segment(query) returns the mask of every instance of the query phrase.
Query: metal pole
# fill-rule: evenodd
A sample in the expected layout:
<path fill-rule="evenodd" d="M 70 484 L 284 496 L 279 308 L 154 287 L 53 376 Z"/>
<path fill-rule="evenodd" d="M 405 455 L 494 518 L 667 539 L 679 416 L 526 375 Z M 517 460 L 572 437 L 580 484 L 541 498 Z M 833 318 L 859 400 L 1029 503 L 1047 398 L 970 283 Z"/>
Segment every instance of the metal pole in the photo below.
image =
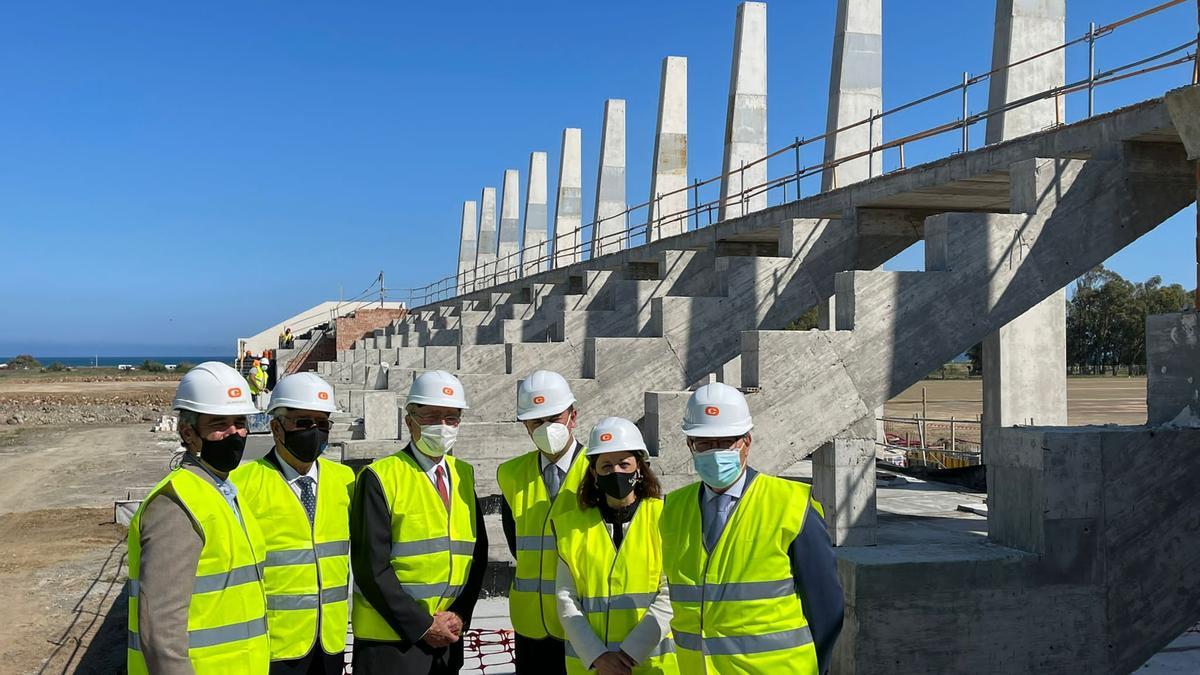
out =
<path fill-rule="evenodd" d="M 969 149 L 969 127 L 967 123 L 969 112 L 968 94 L 970 77 L 968 72 L 963 72 L 962 95 L 962 152 L 966 153 Z"/>
<path fill-rule="evenodd" d="M 874 177 L 874 167 L 873 138 L 875 123 L 875 110 L 869 110 L 868 133 L 868 178 Z"/>
<path fill-rule="evenodd" d="M 695 229 L 700 229 L 700 224 L 699 214 L 700 212 L 700 206 L 698 190 L 699 190 L 699 179 L 694 179 L 693 188 L 693 205 L 695 221 Z"/>
<path fill-rule="evenodd" d="M 742 159 L 740 169 L 739 184 L 741 191 L 741 211 L 740 215 L 745 215 L 747 204 L 747 188 L 745 184 L 744 172 L 745 168 L 745 161 Z"/>
<path fill-rule="evenodd" d="M 385 272 L 381 271 L 379 277 L 380 289 L 379 293 L 380 297 L 380 308 L 384 308 L 384 292 L 385 294 L 384 285 L 384 273 Z"/>
<path fill-rule="evenodd" d="M 802 168 L 801 159 L 801 153 L 802 139 L 799 137 L 795 137 L 794 142 L 795 146 L 794 150 L 796 194 L 797 201 L 801 198 L 801 188 L 800 181 Z"/>
<path fill-rule="evenodd" d="M 1088 44 L 1089 46 L 1089 58 L 1088 65 L 1089 69 L 1088 84 L 1088 117 L 1094 116 L 1094 100 L 1095 78 L 1096 69 L 1095 67 L 1096 45 L 1096 25 L 1094 21 L 1089 24 Z"/>
<path fill-rule="evenodd" d="M 950 422 L 951 450 L 956 452 L 956 424 L 955 417 L 951 415 Z"/>
<path fill-rule="evenodd" d="M 1196 277 L 1197 287 L 1195 291 L 1194 306 L 1195 311 L 1200 312 L 1200 159 L 1196 163 L 1196 188 L 1197 200 L 1196 245 Z"/>

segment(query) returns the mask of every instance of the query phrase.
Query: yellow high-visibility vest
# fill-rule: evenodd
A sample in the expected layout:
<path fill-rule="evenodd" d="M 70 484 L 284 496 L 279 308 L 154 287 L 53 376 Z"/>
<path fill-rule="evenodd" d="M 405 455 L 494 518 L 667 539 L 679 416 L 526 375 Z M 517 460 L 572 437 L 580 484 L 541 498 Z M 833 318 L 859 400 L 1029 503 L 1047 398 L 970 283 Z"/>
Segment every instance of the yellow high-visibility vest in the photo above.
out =
<path fill-rule="evenodd" d="M 267 375 L 259 366 L 251 369 L 248 382 L 252 394 L 257 394 L 261 393 L 265 390 L 267 382 Z"/>
<path fill-rule="evenodd" d="M 663 567 L 659 525 L 663 502 L 655 497 L 642 500 L 630 522 L 619 550 L 615 550 L 611 537 L 598 508 L 567 510 L 553 516 L 558 554 L 572 573 L 582 609 L 595 633 L 611 652 L 622 648 L 620 644 L 642 619 L 658 592 Z M 670 674 L 679 672 L 672 640 L 668 635 L 650 657 L 633 669 L 635 675 Z M 566 672 L 581 675 L 591 672 L 588 664 L 583 664 L 568 643 L 566 647 Z"/>
<path fill-rule="evenodd" d="M 270 650 L 266 621 L 266 601 L 262 579 L 265 545 L 262 534 L 252 514 L 243 509 L 241 524 L 225 499 L 216 488 L 186 469 L 175 469 L 152 490 L 133 517 L 128 534 L 128 621 L 127 670 L 132 675 L 149 673 L 141 651 L 138 620 L 140 560 L 140 519 L 147 505 L 162 492 L 169 491 L 178 498 L 198 526 L 203 542 L 195 579 L 179 581 L 194 585 L 188 609 L 189 658 L 197 675 L 265 675 L 269 670 Z"/>
<path fill-rule="evenodd" d="M 668 579 L 673 610 L 672 628 L 680 670 L 687 673 L 795 673 L 816 675 L 818 671 L 815 649 L 800 600 L 794 586 L 788 550 L 804 523 L 810 501 L 810 488 L 804 484 L 760 474 L 750 483 L 725 527 L 711 555 L 705 549 L 702 525 L 699 482 L 677 490 L 667 496 L 661 522 L 664 566 Z"/>
<path fill-rule="evenodd" d="M 404 450 L 375 461 L 363 470 L 375 473 L 391 507 L 391 565 L 404 590 L 421 604 L 430 615 L 446 610 L 459 595 L 470 571 L 477 535 L 473 469 L 470 464 L 447 455 L 445 459 L 450 481 L 450 508 L 448 512 L 430 478 Z M 353 630 L 356 637 L 379 641 L 400 641 L 400 637 L 362 594 L 355 593 L 351 611 Z"/>
<path fill-rule="evenodd" d="M 581 445 L 553 503 L 542 479 L 538 451 L 530 452 L 507 461 L 499 466 L 497 476 L 499 487 L 514 517 L 516 540 L 516 568 L 509 595 L 510 618 L 515 632 L 525 637 L 539 639 L 551 636 L 561 640 L 564 636 L 556 605 L 555 584 L 557 565 L 557 549 L 550 517 L 565 510 L 578 510 L 577 489 L 587 469 L 586 448 Z"/>
<path fill-rule="evenodd" d="M 349 510 L 355 479 L 353 470 L 336 462 L 318 458 L 315 521 L 310 525 L 306 512 L 280 471 L 265 457 L 235 469 L 230 476 L 237 488 L 242 509 L 252 511 L 264 534 L 266 547 L 264 579 L 272 660 L 296 659 L 309 653 L 319 637 L 322 650 L 335 655 L 344 651 L 348 621 L 349 561 Z"/>

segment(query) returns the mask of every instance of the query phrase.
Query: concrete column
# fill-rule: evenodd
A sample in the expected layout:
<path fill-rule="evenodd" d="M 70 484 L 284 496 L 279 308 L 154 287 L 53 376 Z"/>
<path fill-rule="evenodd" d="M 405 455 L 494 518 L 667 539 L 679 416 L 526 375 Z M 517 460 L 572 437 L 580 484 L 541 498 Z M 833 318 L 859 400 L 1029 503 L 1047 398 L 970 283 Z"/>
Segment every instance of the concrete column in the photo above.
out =
<path fill-rule="evenodd" d="M 1148 316 L 1146 321 L 1147 395 L 1148 425 L 1172 424 L 1178 426 L 1200 427 L 1200 312 L 1186 312 Z"/>
<path fill-rule="evenodd" d="M 828 163 L 837 158 L 864 152 L 883 143 L 882 120 L 862 125 L 835 135 L 835 131 L 867 119 L 883 109 L 882 77 L 882 0 L 838 0 L 829 97 L 824 159 Z M 871 155 L 848 161 L 824 172 L 822 182 L 823 191 L 861 181 L 882 174 L 882 157 L 878 152 Z"/>
<path fill-rule="evenodd" d="M 523 248 L 523 276 L 549 270 L 549 248 L 546 244 L 547 238 L 547 152 L 532 152 L 530 156 L 526 197 Z"/>
<path fill-rule="evenodd" d="M 625 101 L 621 99 L 609 99 L 605 103 L 600 159 L 591 252 L 594 257 L 621 250 L 624 246 L 624 237 L 615 236 L 627 230 L 626 202 L 626 153 L 625 130 Z M 608 235 L 605 241 L 599 241 Z"/>
<path fill-rule="evenodd" d="M 519 269 L 520 231 L 519 208 L 519 171 L 515 169 L 507 169 L 504 174 L 497 257 L 498 272 L 502 275 L 500 279 L 507 280 L 516 277 L 515 270 Z"/>
<path fill-rule="evenodd" d="M 581 240 L 582 211 L 581 132 L 580 128 L 566 128 L 563 132 L 560 160 L 554 229 L 554 242 L 555 268 L 567 266 L 580 261 L 582 256 Z"/>
<path fill-rule="evenodd" d="M 491 285 L 490 277 L 494 275 L 497 246 L 496 211 L 496 189 L 492 187 L 485 187 L 482 192 L 478 244 L 476 256 L 476 279 L 479 285 L 486 286 Z"/>
<path fill-rule="evenodd" d="M 650 229 L 648 241 L 681 234 L 687 230 L 687 217 L 682 213 L 688 209 L 689 194 L 686 190 L 667 196 L 661 196 L 687 187 L 687 61 L 685 57 L 670 56 L 663 59 L 651 187 Z"/>
<path fill-rule="evenodd" d="M 458 268 L 458 293 L 460 294 L 471 291 L 473 287 L 473 270 L 476 259 L 478 222 L 477 217 L 477 201 L 464 201 L 462 211 L 460 245 Z"/>
<path fill-rule="evenodd" d="M 767 166 L 765 161 L 741 171 L 743 166 L 767 155 L 767 95 L 766 4 L 761 2 L 743 2 L 738 7 L 734 41 L 722 173 L 729 175 L 721 180 L 721 200 L 719 210 L 719 220 L 736 217 L 765 208 L 768 199 L 765 192 L 746 199 L 739 196 L 744 187 L 759 186 L 767 181 Z"/>
<path fill-rule="evenodd" d="M 826 525 L 834 546 L 873 546 L 876 542 L 877 513 L 876 508 L 875 443 L 873 438 L 859 438 L 839 437 L 819 449 L 813 456 L 814 497 L 824 505 Z"/>
<path fill-rule="evenodd" d="M 983 341 L 983 425 L 989 429 L 1019 424 L 1062 425 L 1067 424 L 1066 385 L 1066 293 L 1061 289 Z M 997 0 L 992 66 L 995 70 L 1063 43 L 1065 34 L 1065 0 Z M 1060 51 L 993 75 L 989 95 L 989 108 L 994 109 L 1013 101 L 1062 85 L 1066 79 L 1064 53 Z M 990 144 L 1039 131 L 1061 119 L 1055 99 L 1049 98 L 988 118 L 985 140 Z M 1004 291 L 997 287 L 990 295 Z"/>

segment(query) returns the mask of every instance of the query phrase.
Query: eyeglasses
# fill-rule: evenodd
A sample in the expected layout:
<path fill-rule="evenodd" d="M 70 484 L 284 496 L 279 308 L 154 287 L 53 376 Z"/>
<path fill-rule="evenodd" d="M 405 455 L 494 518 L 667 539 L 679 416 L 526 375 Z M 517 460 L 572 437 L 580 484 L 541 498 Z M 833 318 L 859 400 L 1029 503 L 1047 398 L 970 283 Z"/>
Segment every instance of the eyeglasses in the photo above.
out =
<path fill-rule="evenodd" d="M 286 418 L 296 430 L 306 430 L 315 427 L 322 431 L 329 431 L 332 425 L 331 421 L 327 419 L 298 418 L 296 419 Z"/>
<path fill-rule="evenodd" d="M 432 425 L 441 423 L 452 427 L 456 427 L 460 425 L 461 421 L 461 416 L 457 415 L 452 416 L 446 415 L 446 416 L 434 414 L 420 414 L 410 413 L 410 415 L 419 425 Z"/>

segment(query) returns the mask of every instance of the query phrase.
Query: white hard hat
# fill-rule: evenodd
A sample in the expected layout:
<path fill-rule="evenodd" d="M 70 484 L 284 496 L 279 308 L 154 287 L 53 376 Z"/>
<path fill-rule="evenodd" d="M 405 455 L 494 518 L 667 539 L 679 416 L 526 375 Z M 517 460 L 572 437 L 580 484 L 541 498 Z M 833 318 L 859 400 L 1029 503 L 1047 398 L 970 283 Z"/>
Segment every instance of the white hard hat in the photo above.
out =
<path fill-rule="evenodd" d="M 317 374 L 308 371 L 287 376 L 280 380 L 272 394 L 267 412 L 280 408 L 294 409 L 332 413 L 336 411 L 334 392 L 331 386 Z"/>
<path fill-rule="evenodd" d="M 649 453 L 641 433 L 634 423 L 626 419 L 618 417 L 608 417 L 599 421 L 592 430 L 585 456 L 592 456 L 612 452 L 624 451 L 641 453 L 643 459 L 648 459 Z"/>
<path fill-rule="evenodd" d="M 270 363 L 269 359 L 265 357 L 261 359 L 261 365 L 269 365 Z"/>
<path fill-rule="evenodd" d="M 743 394 L 737 388 L 718 382 L 702 386 L 693 393 L 688 401 L 682 425 L 682 429 L 686 435 L 696 437 L 731 437 L 740 436 L 750 431 L 753 425 L 747 402 Z"/>
<path fill-rule="evenodd" d="M 540 370 L 532 373 L 520 382 L 517 394 L 517 419 L 521 421 L 549 417 L 560 414 L 574 403 L 575 399 L 566 380 L 560 374 L 545 370 Z"/>
<path fill-rule="evenodd" d="M 445 371 L 437 370 L 423 373 L 413 381 L 404 405 L 412 404 L 440 406 L 462 409 L 468 408 L 462 383 L 457 377 Z"/>
<path fill-rule="evenodd" d="M 251 400 L 246 381 L 235 369 L 221 362 L 209 361 L 200 364 L 188 371 L 180 381 L 172 405 L 173 410 L 183 410 L 212 415 L 253 415 L 259 412 Z"/>

